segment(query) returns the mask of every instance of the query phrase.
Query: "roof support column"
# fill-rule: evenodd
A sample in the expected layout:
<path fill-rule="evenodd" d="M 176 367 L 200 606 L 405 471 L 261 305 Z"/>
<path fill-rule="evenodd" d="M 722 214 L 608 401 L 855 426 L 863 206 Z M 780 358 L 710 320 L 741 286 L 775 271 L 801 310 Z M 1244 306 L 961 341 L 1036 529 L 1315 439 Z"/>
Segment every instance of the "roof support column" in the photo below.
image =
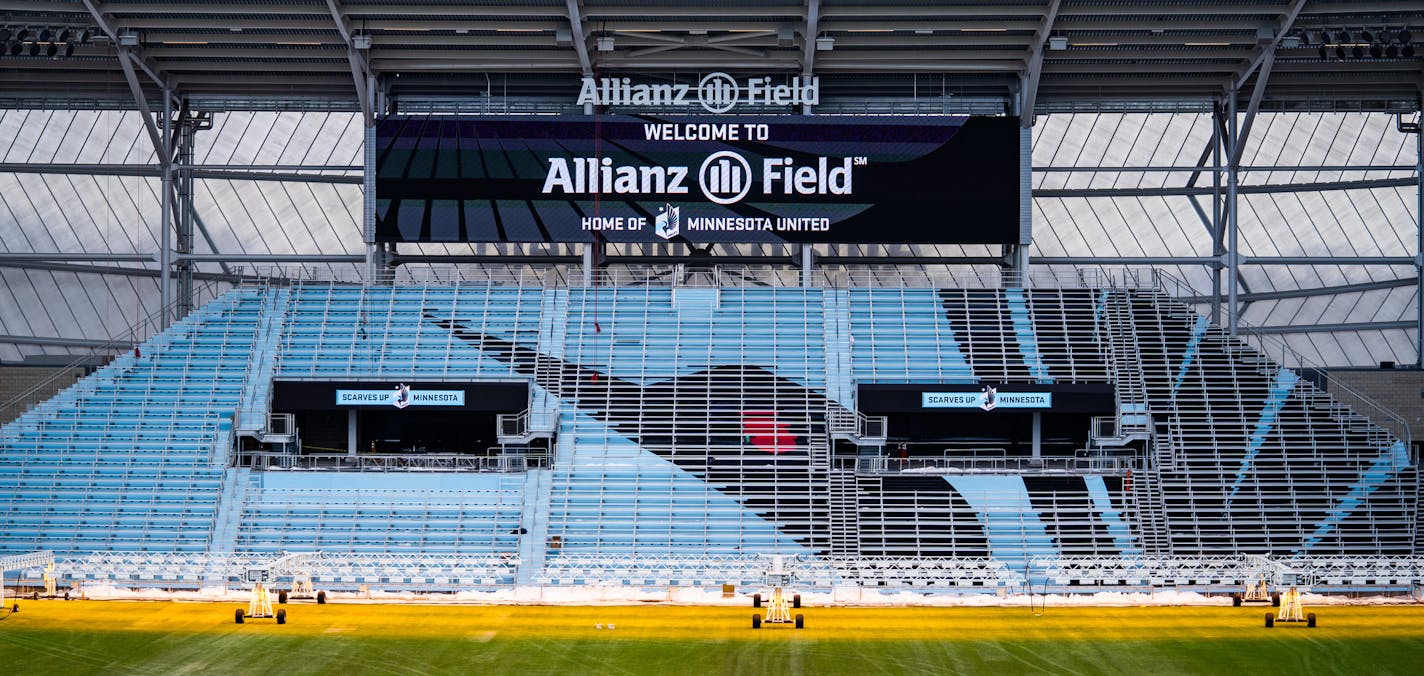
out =
<path fill-rule="evenodd" d="M 369 124 L 364 129 L 362 203 L 362 216 L 363 238 L 366 248 L 364 277 L 367 284 L 376 284 L 377 272 L 380 261 L 374 235 L 375 225 L 375 182 L 376 176 L 375 127 Z"/>
<path fill-rule="evenodd" d="M 806 7 L 805 25 L 803 33 L 802 77 L 808 81 L 813 71 L 817 37 L 819 33 L 820 0 L 807 0 Z M 812 115 L 811 104 L 802 104 L 802 115 Z"/>
<path fill-rule="evenodd" d="M 335 24 L 347 47 L 347 56 L 357 97 L 366 125 L 372 125 L 374 117 L 374 107 L 368 92 L 368 80 L 369 74 L 365 59 L 354 43 L 352 31 L 348 22 L 336 0 L 327 0 L 327 6 Z"/>
<path fill-rule="evenodd" d="M 1234 337 L 1238 334 L 1239 309 L 1238 302 L 1239 248 L 1238 225 L 1238 164 L 1239 154 L 1236 150 L 1240 145 L 1237 117 L 1237 92 L 1233 91 L 1228 94 L 1228 116 L 1227 143 L 1233 150 L 1226 168 L 1227 188 L 1226 202 L 1227 214 L 1226 258 L 1228 274 L 1228 292 L 1227 309 L 1229 334 Z"/>
<path fill-rule="evenodd" d="M 1044 45 L 1049 36 L 1060 8 L 1061 0 L 1051 0 L 1049 4 L 1043 20 L 1035 34 L 1026 59 L 1026 68 L 1022 84 L 1020 112 L 1021 124 L 1027 128 L 1034 124 L 1034 110 L 1044 57 Z"/>
<path fill-rule="evenodd" d="M 1413 126 L 1413 132 L 1416 137 L 1416 172 L 1417 186 L 1416 193 L 1417 253 L 1415 266 L 1418 283 L 1417 289 L 1416 352 L 1416 367 L 1424 370 L 1424 77 L 1421 77 L 1421 87 L 1420 98 L 1421 108 L 1418 120 Z"/>
<path fill-rule="evenodd" d="M 571 29 L 571 39 L 579 61 L 582 76 L 591 79 L 594 75 L 591 58 L 589 54 L 586 34 L 583 28 L 583 20 L 580 9 L 580 0 L 566 0 L 566 7 Z M 592 103 L 586 103 L 583 109 L 584 115 L 592 115 L 595 111 Z"/>
<path fill-rule="evenodd" d="M 1221 187 L 1222 180 L 1221 169 L 1223 135 L 1222 134 L 1222 112 L 1219 105 L 1214 105 L 1212 115 L 1212 191 L 1211 214 L 1212 255 L 1217 258 L 1225 254 L 1223 243 L 1224 234 L 1223 229 Z M 1211 322 L 1219 326 L 1221 318 L 1222 267 L 1218 264 L 1212 266 L 1212 293 Z"/>
<path fill-rule="evenodd" d="M 191 171 L 183 171 L 176 176 L 177 184 L 177 237 L 175 249 L 179 254 L 194 254 L 194 179 Z M 176 320 L 185 317 L 194 309 L 195 303 L 193 280 L 194 263 L 179 256 L 175 266 L 177 296 L 174 316 Z M 195 137 L 199 122 L 184 111 L 180 115 L 176 152 L 178 165 L 185 168 L 193 164 Z"/>
<path fill-rule="evenodd" d="M 173 168 L 171 147 L 172 131 L 172 109 L 170 92 L 164 90 L 163 95 L 163 123 L 162 138 L 158 150 L 162 172 L 161 177 L 161 213 L 160 226 L 159 275 L 160 295 L 159 324 L 160 330 L 165 330 L 169 327 L 171 319 L 170 307 L 172 303 L 172 262 L 173 258 L 172 243 Z"/>

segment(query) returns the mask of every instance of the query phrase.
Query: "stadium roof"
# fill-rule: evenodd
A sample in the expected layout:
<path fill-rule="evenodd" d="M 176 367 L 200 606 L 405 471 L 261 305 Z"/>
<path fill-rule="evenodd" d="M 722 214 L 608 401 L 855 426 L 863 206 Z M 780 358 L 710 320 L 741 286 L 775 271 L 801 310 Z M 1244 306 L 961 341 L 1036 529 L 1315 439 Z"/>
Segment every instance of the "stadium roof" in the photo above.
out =
<path fill-rule="evenodd" d="M 1415 0 L 1234 2 L 1063 0 L 944 3 L 919 0 L 721 0 L 715 3 L 672 0 L 499 0 L 475 3 L 452 0 L 252 0 L 228 3 L 181 0 L 12 0 L 0 16 L 12 49 L 21 28 L 41 47 L 0 55 L 0 102 L 31 107 L 105 107 L 132 99 L 125 69 L 155 102 L 165 86 L 179 98 L 221 100 L 231 108 L 300 103 L 354 109 L 369 104 L 366 76 L 375 76 L 379 90 L 403 100 L 512 95 L 569 99 L 580 75 L 650 74 L 688 79 L 713 70 L 822 76 L 823 97 L 984 97 L 1011 100 L 1024 90 L 1029 110 L 1142 110 L 1144 106 L 1200 104 L 1235 88 L 1250 97 L 1256 79 L 1268 74 L 1263 109 L 1413 110 L 1424 82 L 1424 55 L 1403 56 L 1405 43 L 1424 48 L 1424 5 Z M 66 27 L 75 42 L 87 27 L 93 34 L 66 56 L 68 41 L 51 57 L 41 31 L 54 43 Z"/>

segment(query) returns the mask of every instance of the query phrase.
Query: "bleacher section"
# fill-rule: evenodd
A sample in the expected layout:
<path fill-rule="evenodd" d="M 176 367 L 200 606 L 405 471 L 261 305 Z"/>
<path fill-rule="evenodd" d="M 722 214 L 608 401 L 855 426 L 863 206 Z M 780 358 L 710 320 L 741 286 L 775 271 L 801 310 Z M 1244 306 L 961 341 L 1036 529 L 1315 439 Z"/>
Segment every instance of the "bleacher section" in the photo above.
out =
<path fill-rule="evenodd" d="M 994 589 L 1028 580 L 1155 579 L 1187 570 L 1163 560 L 1255 554 L 1289 558 L 1414 555 L 1419 478 L 1405 441 L 1328 397 L 1310 378 L 1283 368 L 1157 290 L 1070 288 L 993 289 L 636 287 L 565 289 L 470 284 L 385 287 L 301 284 L 288 289 L 235 290 L 0 431 L 0 553 L 45 548 L 67 557 L 140 551 L 247 559 L 316 549 L 343 561 L 441 560 L 399 579 L 466 580 L 479 584 L 695 584 L 754 579 L 765 555 L 784 555 L 824 584 Z M 543 419 L 554 455 L 548 469 L 497 472 L 226 469 L 239 408 L 250 432 L 274 379 L 388 381 L 522 380 L 531 383 L 534 419 Z M 1117 402 L 1116 436 L 1098 438 L 1103 464 L 1006 462 L 970 469 L 950 463 L 887 463 L 884 435 L 833 434 L 832 419 L 855 419 L 858 384 L 1114 384 Z M 1215 568 L 1190 574 L 1222 580 Z"/>
<path fill-rule="evenodd" d="M 0 429 L 0 548 L 6 551 L 51 550 L 62 557 L 100 551 L 205 552 L 210 544 L 227 455 L 233 441 L 233 420 L 247 376 L 262 293 L 253 289 L 230 292 L 52 399 Z"/>
<path fill-rule="evenodd" d="M 1118 291 L 1128 303 L 1156 427 L 1155 460 L 1144 479 L 1160 491 L 1162 515 L 1172 532 L 1156 553 L 1199 557 L 1225 551 L 1279 556 L 1406 555 L 1414 552 L 1413 532 L 1419 487 L 1418 471 L 1397 439 L 1362 415 L 1333 400 L 1325 391 L 1214 327 L 1206 327 L 1190 309 L 1154 291 Z"/>
<path fill-rule="evenodd" d="M 524 509 L 521 490 L 523 478 L 516 474 L 484 473 L 425 473 L 270 471 L 253 474 L 246 494 L 234 550 L 241 555 L 273 554 L 288 551 L 319 551 L 339 558 L 394 554 L 421 555 L 457 555 L 483 563 L 476 577 L 491 580 L 486 584 L 512 584 L 518 562 L 520 517 Z"/>

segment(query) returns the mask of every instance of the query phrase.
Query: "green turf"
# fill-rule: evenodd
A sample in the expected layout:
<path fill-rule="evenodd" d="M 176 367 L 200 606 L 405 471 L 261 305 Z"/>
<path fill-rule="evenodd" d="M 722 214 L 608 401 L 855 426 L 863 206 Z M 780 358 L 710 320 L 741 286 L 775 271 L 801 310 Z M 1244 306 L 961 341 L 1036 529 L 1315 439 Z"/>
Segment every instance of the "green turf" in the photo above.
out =
<path fill-rule="evenodd" d="M 1040 618 L 1023 608 L 804 609 L 808 627 L 750 629 L 751 608 L 625 607 L 507 607 L 290 605 L 290 623 L 279 627 L 268 619 L 232 624 L 232 604 L 85 602 L 24 602 L 21 613 L 0 620 L 0 663 L 16 674 L 268 673 L 273 674 L 558 674 L 621 673 L 834 674 L 1027 673 L 1400 674 L 1424 672 L 1424 607 L 1318 607 L 1321 626 L 1262 627 L 1265 608 L 1051 608 Z M 597 623 L 613 623 L 617 629 L 594 629 Z"/>

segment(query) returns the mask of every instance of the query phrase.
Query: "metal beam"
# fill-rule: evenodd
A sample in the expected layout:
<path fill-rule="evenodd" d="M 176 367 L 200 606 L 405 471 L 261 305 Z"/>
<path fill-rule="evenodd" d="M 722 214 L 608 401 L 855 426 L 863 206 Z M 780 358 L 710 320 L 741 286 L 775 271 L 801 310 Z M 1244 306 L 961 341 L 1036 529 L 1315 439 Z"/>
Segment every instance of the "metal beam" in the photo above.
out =
<path fill-rule="evenodd" d="M 353 42 L 351 29 L 348 22 L 336 0 L 325 0 L 328 8 L 347 49 L 347 56 L 352 75 L 357 96 L 366 125 L 370 127 L 374 122 L 374 110 L 367 91 L 367 81 L 370 73 Z"/>
<path fill-rule="evenodd" d="M 139 112 L 144 124 L 145 129 L 148 134 L 161 163 L 165 166 L 170 165 L 172 157 L 166 152 L 167 148 L 163 138 L 156 126 L 146 98 L 130 60 L 121 53 L 119 61 Z"/>
<path fill-rule="evenodd" d="M 366 260 L 364 255 L 353 254 L 174 254 L 174 260 L 186 260 L 198 262 L 267 263 L 281 263 L 285 262 L 306 263 L 362 263 Z"/>
<path fill-rule="evenodd" d="M 1158 165 L 1154 166 L 1038 166 L 1033 168 L 1034 173 L 1192 173 L 1186 185 L 1194 185 L 1196 176 L 1205 169 L 1205 160 L 1199 160 L 1199 164 L 1191 166 Z M 1261 165 L 1237 167 L 1241 173 L 1257 172 L 1360 172 L 1381 171 L 1414 172 L 1414 165 L 1388 165 L 1370 164 L 1366 165 Z M 1212 147 L 1209 141 L 1202 155 L 1210 158 Z"/>
<path fill-rule="evenodd" d="M 1020 112 L 1021 124 L 1025 127 L 1033 126 L 1035 106 L 1044 57 L 1044 44 L 1051 31 L 1060 8 L 1061 0 L 1051 0 L 1043 20 L 1034 36 L 1026 63 L 1027 71 L 1023 80 L 1022 103 Z"/>
<path fill-rule="evenodd" d="M 214 254 L 220 253 L 210 232 L 205 223 L 195 209 L 192 209 L 190 215 L 200 234 L 202 235 L 210 250 Z M 219 261 L 220 267 L 225 274 L 232 275 L 232 270 L 226 261 Z M 195 270 L 189 273 L 196 279 L 198 274 Z"/>
<path fill-rule="evenodd" d="M 1091 266 L 1098 265 L 1154 265 L 1158 266 L 1175 265 L 1226 266 L 1221 257 L 1209 256 L 1163 256 L 1159 257 L 1145 256 L 1141 257 L 1121 256 L 1062 256 L 1058 257 L 1034 257 L 1031 264 L 1040 265 Z M 1354 257 L 1311 256 L 1283 257 L 1243 257 L 1239 261 L 1241 265 L 1272 266 L 1318 266 L 1343 265 L 1393 267 L 1415 265 L 1415 258 L 1406 256 Z"/>
<path fill-rule="evenodd" d="M 807 0 L 804 21 L 802 56 L 801 63 L 801 71 L 804 76 L 810 76 L 813 71 L 816 47 L 816 41 L 820 31 L 821 5 L 820 0 Z"/>
<path fill-rule="evenodd" d="M 1402 178 L 1370 179 L 1343 181 L 1237 186 L 1239 194 L 1267 194 L 1366 189 L 1394 187 L 1412 187 L 1415 183 L 1414 177 Z M 1035 189 L 1032 194 L 1036 197 L 1156 197 L 1202 195 L 1211 195 L 1214 189 L 1208 187 L 1168 187 L 1164 188 L 1108 188 L 1080 189 L 1076 188 L 1054 189 Z"/>
<path fill-rule="evenodd" d="M 134 341 L 54 337 L 0 335 L 0 344 L 16 344 L 65 347 L 106 348 L 127 348 L 133 346 Z"/>
<path fill-rule="evenodd" d="M 1261 63 L 1244 118 L 1240 123 L 1238 131 L 1232 135 L 1232 143 L 1231 152 L 1228 158 L 1228 167 L 1233 173 L 1237 170 L 1258 111 L 1275 61 L 1276 47 L 1274 44 L 1267 48 L 1265 58 Z M 1234 108 L 1239 91 L 1233 88 L 1229 94 Z"/>
<path fill-rule="evenodd" d="M 1234 92 L 1240 89 L 1253 72 L 1266 61 L 1274 59 L 1274 53 L 1286 34 L 1291 28 L 1308 0 L 1295 0 L 1294 4 L 1281 19 L 1275 30 L 1275 34 L 1269 43 L 1259 44 L 1253 51 L 1247 63 L 1239 70 L 1228 89 Z"/>
<path fill-rule="evenodd" d="M 1247 293 L 1239 294 L 1238 298 L 1244 303 L 1341 295 L 1415 286 L 1418 281 L 1417 277 L 1395 279 L 1335 286 L 1294 289 L 1276 291 Z M 1207 295 L 1201 296 L 1181 296 L 1176 299 L 1184 303 L 1201 304 L 1214 302 L 1214 297 Z"/>
<path fill-rule="evenodd" d="M 54 252 L 0 252 L 0 261 L 88 261 L 111 262 L 153 262 L 156 258 L 155 254 L 147 253 L 121 254 L 113 253 L 92 253 L 80 252 L 76 253 Z"/>
<path fill-rule="evenodd" d="M 116 47 L 121 65 L 129 58 L 167 95 L 172 89 L 172 84 L 162 75 L 160 70 L 141 53 L 119 44 L 119 36 L 120 32 L 116 23 L 100 6 L 98 0 L 81 0 L 99 27 Z"/>
<path fill-rule="evenodd" d="M 568 18 L 571 28 L 571 38 L 577 54 L 581 72 L 584 77 L 592 77 L 594 73 L 590 56 L 588 50 L 587 40 L 583 28 L 583 21 L 580 8 L 580 0 L 566 0 L 566 6 Z"/>
<path fill-rule="evenodd" d="M 158 270 L 150 268 L 134 268 L 63 263 L 39 262 L 19 260 L 8 260 L 0 259 L 0 268 L 38 270 L 79 274 L 87 274 L 107 276 L 158 278 Z M 194 280 L 222 282 L 237 284 L 246 281 L 258 281 L 258 277 L 250 275 L 211 273 L 195 271 L 193 275 Z"/>
<path fill-rule="evenodd" d="M 1295 334 L 1329 332 L 1380 330 L 1398 330 L 1415 328 L 1415 322 L 1411 320 L 1389 321 L 1325 324 L 1295 325 L 1281 325 L 1254 327 L 1247 328 L 1244 332 L 1250 334 Z"/>

